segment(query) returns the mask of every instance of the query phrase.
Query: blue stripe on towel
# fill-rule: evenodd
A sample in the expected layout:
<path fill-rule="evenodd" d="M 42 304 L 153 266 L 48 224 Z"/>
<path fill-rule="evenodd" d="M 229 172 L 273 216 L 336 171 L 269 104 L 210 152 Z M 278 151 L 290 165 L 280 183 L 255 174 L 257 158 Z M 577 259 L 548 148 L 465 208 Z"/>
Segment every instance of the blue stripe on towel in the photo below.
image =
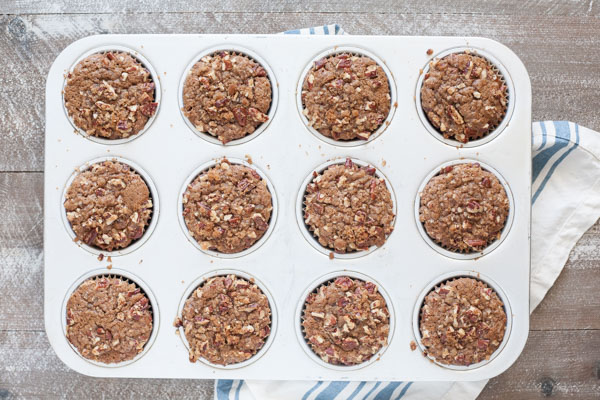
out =
<path fill-rule="evenodd" d="M 367 399 L 370 394 L 374 392 L 381 383 L 382 382 L 377 382 L 373 387 L 363 398 L 363 399 Z"/>
<path fill-rule="evenodd" d="M 314 400 L 330 400 L 334 399 L 337 395 L 341 393 L 342 391 L 350 382 L 332 381 Z"/>
<path fill-rule="evenodd" d="M 414 382 L 408 382 L 404 388 L 402 390 L 399 395 L 395 400 L 400 400 L 406 393 L 409 388 L 412 384 Z"/>
<path fill-rule="evenodd" d="M 570 140 L 570 131 L 568 125 L 565 121 L 558 121 L 554 123 L 556 130 L 556 139 L 562 138 L 566 140 L 555 140 L 555 143 L 550 147 L 539 152 L 533 159 L 532 183 L 535 182 L 542 170 L 549 161 L 556 153 L 569 144 Z M 564 125 L 559 124 L 563 122 L 566 124 L 566 130 Z"/>
<path fill-rule="evenodd" d="M 228 400 L 229 398 L 229 394 L 231 390 L 233 382 L 233 380 L 219 380 L 217 386 L 217 399 L 220 400 Z"/>
<path fill-rule="evenodd" d="M 239 400 L 240 391 L 243 385 L 244 385 L 244 381 L 242 380 L 240 380 L 237 388 L 235 392 L 235 400 Z"/>
<path fill-rule="evenodd" d="M 560 157 L 555 162 L 550 169 L 542 182 L 535 193 L 532 199 L 532 205 L 534 204 L 546 185 L 549 180 L 558 166 L 574 149 L 578 147 L 579 143 L 579 128 L 577 124 L 575 124 L 575 132 L 576 136 L 575 141 L 570 149 L 569 149 Z M 554 123 L 556 131 L 556 138 L 565 143 L 565 146 L 571 143 L 570 138 L 571 135 L 569 123 L 566 121 L 555 121 Z"/>
<path fill-rule="evenodd" d="M 404 382 L 401 381 L 397 382 L 392 382 L 390 383 L 378 393 L 374 400 L 390 400 L 392 395 L 396 388 L 402 384 Z"/>
<path fill-rule="evenodd" d="M 309 28 L 309 32 L 312 36 L 313 35 L 315 34 L 315 30 L 314 27 L 310 27 L 312 28 Z"/>
<path fill-rule="evenodd" d="M 293 30 L 285 31 L 284 34 L 299 34 L 301 33 L 299 29 L 295 29 L 297 30 Z"/>
<path fill-rule="evenodd" d="M 324 24 L 323 29 L 325 35 L 329 35 L 329 29 L 327 25 L 325 25 Z"/>
<path fill-rule="evenodd" d="M 346 400 L 350 400 L 354 399 L 357 394 L 358 396 L 358 394 L 366 384 L 366 382 L 362 381 L 364 382 L 360 382 L 360 383 L 357 387 L 353 392 Z"/>
<path fill-rule="evenodd" d="M 313 392 L 319 387 L 323 384 L 323 381 L 318 381 L 310 390 L 306 392 L 304 396 L 303 395 L 302 400 L 306 400 L 310 395 Z"/>
<path fill-rule="evenodd" d="M 542 142 L 539 148 L 537 149 L 538 151 L 544 148 L 546 144 L 547 140 L 547 132 L 545 124 L 545 122 L 541 122 L 540 125 L 542 132 Z"/>

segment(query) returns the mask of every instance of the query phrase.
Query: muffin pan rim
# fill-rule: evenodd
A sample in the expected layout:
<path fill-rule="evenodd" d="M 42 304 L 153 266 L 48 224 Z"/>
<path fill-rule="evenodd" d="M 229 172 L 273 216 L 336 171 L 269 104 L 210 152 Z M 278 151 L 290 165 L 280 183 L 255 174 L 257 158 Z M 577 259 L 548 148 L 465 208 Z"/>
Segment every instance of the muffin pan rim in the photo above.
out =
<path fill-rule="evenodd" d="M 105 156 L 95 158 L 84 163 L 74 170 L 67 180 L 62 193 L 62 201 L 60 204 L 60 211 L 65 229 L 71 240 L 81 248 L 88 252 L 98 256 L 102 255 L 105 257 L 119 257 L 133 252 L 142 246 L 150 237 L 154 231 L 158 223 L 160 206 L 159 194 L 157 189 L 149 174 L 140 166 L 136 163 L 128 159 L 116 155 L 114 156 Z M 68 189 L 79 174 L 88 170 L 93 165 L 105 161 L 116 161 L 129 166 L 132 170 L 140 176 L 148 188 L 153 205 L 150 221 L 141 237 L 133 241 L 126 248 L 110 251 L 103 250 L 86 244 L 76 240 L 76 234 L 67 218 L 64 203 Z"/>
<path fill-rule="evenodd" d="M 200 138 L 212 144 L 220 146 L 232 146 L 244 144 L 260 136 L 268 127 L 276 114 L 279 100 L 279 85 L 275 74 L 268 63 L 257 53 L 243 46 L 233 43 L 228 43 L 224 42 L 223 45 L 212 46 L 199 52 L 186 67 L 181 76 L 178 88 L 178 106 L 180 111 L 181 117 L 189 129 Z M 186 79 L 196 63 L 200 61 L 203 57 L 217 53 L 220 51 L 227 51 L 239 53 L 256 62 L 266 70 L 271 87 L 271 101 L 267 115 L 269 119 L 256 127 L 255 131 L 240 138 L 231 141 L 224 144 L 216 137 L 207 132 L 200 132 L 185 115 L 183 110 L 184 108 L 183 93 Z"/>
<path fill-rule="evenodd" d="M 68 289 L 62 303 L 61 314 L 62 327 L 64 339 L 74 352 L 83 360 L 95 366 L 112 369 L 124 367 L 132 364 L 142 358 L 148 352 L 155 342 L 160 328 L 160 313 L 158 303 L 149 285 L 136 275 L 129 271 L 118 268 L 107 270 L 101 268 L 88 271 L 75 280 Z M 142 351 L 136 355 L 133 359 L 115 363 L 105 363 L 89 359 L 83 356 L 71 342 L 66 338 L 67 316 L 67 304 L 70 298 L 73 294 L 85 281 L 98 277 L 112 277 L 110 276 L 122 279 L 134 284 L 143 291 L 149 301 L 150 307 L 152 311 L 152 332 Z"/>
<path fill-rule="evenodd" d="M 385 61 L 369 50 L 355 45 L 340 45 L 320 52 L 310 59 L 302 71 L 298 79 L 298 83 L 296 89 L 296 105 L 298 112 L 300 118 L 305 127 L 313 136 L 329 145 L 347 148 L 363 146 L 375 140 L 383 134 L 388 128 L 393 118 L 398 107 L 397 96 L 397 85 L 392 72 L 387 65 Z M 387 116 L 380 126 L 375 131 L 371 133 L 368 139 L 337 140 L 326 136 L 308 124 L 308 120 L 303 113 L 304 108 L 301 96 L 302 94 L 302 87 L 308 73 L 316 61 L 322 58 L 327 58 L 342 53 L 347 53 L 365 56 L 373 60 L 382 68 L 386 75 L 390 91 L 390 109 Z"/>
<path fill-rule="evenodd" d="M 513 315 L 511 306 L 508 297 L 500 285 L 486 275 L 473 270 L 458 270 L 453 272 L 448 272 L 437 277 L 425 286 L 416 300 L 412 317 L 412 328 L 415 341 L 420 352 L 440 367 L 455 371 L 466 371 L 478 369 L 492 362 L 505 348 L 510 338 L 512 330 Z M 427 348 L 421 343 L 422 338 L 420 330 L 420 316 L 424 301 L 426 296 L 438 286 L 446 282 L 463 277 L 472 278 L 484 283 L 495 292 L 503 303 L 503 307 L 507 318 L 506 327 L 503 338 L 498 347 L 490 356 L 489 360 L 485 360 L 466 366 L 462 366 L 442 363 L 438 361 L 432 356 L 427 353 Z"/>
<path fill-rule="evenodd" d="M 161 96 L 161 84 L 160 77 L 156 72 L 149 60 L 140 52 L 129 47 L 121 45 L 102 45 L 88 50 L 80 56 L 76 60 L 65 74 L 61 95 L 62 108 L 67 118 L 77 133 L 81 136 L 97 144 L 106 145 L 120 145 L 128 143 L 142 136 L 149 129 L 159 113 L 162 105 Z M 86 58 L 97 53 L 101 54 L 110 51 L 121 52 L 125 52 L 135 59 L 145 68 L 149 71 L 152 81 L 155 85 L 154 94 L 154 102 L 158 103 L 157 109 L 138 133 L 122 139 L 109 139 L 87 134 L 83 129 L 78 127 L 68 113 L 65 102 L 64 93 L 67 83 L 68 78 L 67 74 L 72 72 L 77 65 Z"/>
<path fill-rule="evenodd" d="M 182 316 L 183 309 L 187 300 L 204 282 L 213 277 L 225 276 L 233 274 L 237 277 L 242 278 L 251 283 L 254 283 L 267 298 L 269 304 L 271 316 L 270 333 L 263 345 L 256 353 L 246 360 L 241 362 L 227 365 L 215 364 L 201 357 L 197 360 L 215 369 L 232 370 L 243 368 L 261 359 L 268 351 L 276 336 L 278 325 L 278 317 L 277 306 L 271 293 L 262 281 L 255 276 L 246 272 L 240 270 L 223 268 L 210 271 L 197 277 L 184 291 L 177 310 L 177 316 L 183 323 Z M 185 335 L 183 326 L 175 328 L 188 353 L 190 348 L 189 344 Z"/>
<path fill-rule="evenodd" d="M 294 315 L 294 322 L 296 334 L 300 347 L 302 347 L 307 356 L 316 363 L 328 369 L 340 371 L 354 371 L 368 367 L 380 359 L 392 343 L 395 331 L 396 317 L 392 299 L 384 288 L 379 282 L 368 275 L 357 271 L 346 269 L 341 270 L 336 270 L 323 275 L 311 282 L 303 291 L 299 297 Z M 307 295 L 313 292 L 325 284 L 332 283 L 338 277 L 347 276 L 365 282 L 370 282 L 376 284 L 378 291 L 382 296 L 388 309 L 389 319 L 388 321 L 389 329 L 387 340 L 387 344 L 383 346 L 367 360 L 359 364 L 347 366 L 327 363 L 313 351 L 305 337 L 302 326 L 302 316 L 305 305 Z"/>
<path fill-rule="evenodd" d="M 427 131 L 435 138 L 446 145 L 461 148 L 474 148 L 485 145 L 497 138 L 505 129 L 510 123 L 514 109 L 515 97 L 515 91 L 513 81 L 509 72 L 500 61 L 487 51 L 473 46 L 455 46 L 457 47 L 448 48 L 432 56 L 424 66 L 416 84 L 415 97 L 415 104 L 419 118 Z M 463 143 L 454 139 L 450 139 L 444 138 L 442 133 L 432 125 L 425 113 L 421 104 L 421 90 L 423 83 L 425 74 L 429 71 L 431 61 L 435 59 L 440 59 L 451 54 L 459 54 L 464 53 L 469 50 L 473 55 L 482 57 L 500 72 L 503 80 L 507 87 L 507 98 L 508 102 L 504 117 L 498 125 L 491 131 L 483 137 Z"/>
<path fill-rule="evenodd" d="M 397 201 L 395 192 L 389 180 L 378 167 L 373 164 L 357 158 L 349 157 L 343 158 L 331 159 L 313 168 L 302 183 L 298 192 L 295 205 L 296 221 L 301 232 L 306 241 L 317 251 L 328 257 L 332 254 L 334 258 L 346 260 L 360 258 L 371 254 L 380 248 L 375 245 L 371 246 L 368 250 L 359 250 L 348 253 L 337 253 L 334 249 L 326 248 L 319 243 L 318 239 L 309 229 L 304 219 L 304 200 L 307 186 L 314 180 L 313 172 L 322 173 L 329 167 L 333 165 L 343 165 L 346 158 L 350 158 L 352 162 L 361 167 L 370 166 L 376 169 L 375 176 L 384 180 L 387 188 L 390 193 L 393 207 L 392 210 L 394 217 L 392 225 L 392 230 L 381 247 L 384 247 L 396 229 L 397 215 Z"/>

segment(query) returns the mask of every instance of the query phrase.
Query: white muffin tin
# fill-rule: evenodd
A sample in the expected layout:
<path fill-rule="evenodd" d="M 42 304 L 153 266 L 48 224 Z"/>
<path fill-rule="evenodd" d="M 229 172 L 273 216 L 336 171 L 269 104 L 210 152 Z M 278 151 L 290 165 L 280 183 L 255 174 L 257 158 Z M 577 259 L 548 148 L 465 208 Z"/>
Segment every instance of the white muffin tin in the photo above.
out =
<path fill-rule="evenodd" d="M 84 38 L 68 46 L 58 57 L 49 71 L 46 90 L 45 213 L 45 324 L 50 343 L 62 361 L 81 374 L 104 377 L 289 379 L 300 380 L 479 380 L 499 375 L 517 359 L 527 340 L 529 325 L 531 150 L 531 87 L 526 68 L 509 48 L 485 38 L 435 37 L 254 35 L 104 35 Z M 343 163 L 346 156 L 373 165 L 391 187 L 396 209 L 395 229 L 381 248 L 372 249 L 359 257 L 337 256 L 333 259 L 316 247 L 298 215 L 301 207 L 297 201 L 311 173 L 335 158 Z M 422 183 L 443 164 L 462 159 L 474 160 L 492 169 L 510 189 L 512 222 L 503 233 L 501 242 L 491 252 L 472 258 L 446 256 L 421 236 L 415 206 Z M 203 165 L 223 156 L 239 161 L 248 160 L 268 181 L 276 204 L 272 226 L 260 246 L 235 257 L 223 257 L 217 253 L 200 251 L 190 240 L 181 221 L 181 194 L 184 186 Z M 187 295 L 202 278 L 233 270 L 254 278 L 267 292 L 273 305 L 274 325 L 266 347 L 251 361 L 226 369 L 203 362 L 190 363 L 185 343 L 172 325 Z M 159 83 L 160 101 L 157 113 L 143 133 L 127 141 L 90 140 L 75 129 L 64 111 L 62 93 L 66 74 L 82 56 L 94 51 L 126 47 L 138 53 Z M 430 59 L 451 49 L 464 47 L 481 52 L 497 64 L 509 84 L 511 113 L 495 137 L 461 147 L 452 142 L 440 140 L 420 117 L 417 96 L 421 74 Z M 345 49 L 374 56 L 389 76 L 394 104 L 386 125 L 369 142 L 335 144 L 306 127 L 298 102 L 298 89 L 310 63 L 318 56 Z M 181 83 L 190 64 L 209 49 L 245 51 L 264 63 L 273 84 L 275 102 L 268 125 L 249 138 L 222 145 L 190 128 L 180 112 Z M 467 368 L 447 368 L 432 362 L 410 344 L 418 337 L 418 303 L 434 283 L 452 276 L 479 275 L 499 292 L 509 307 L 506 340 L 491 361 Z M 388 345 L 370 361 L 359 367 L 331 367 L 312 356 L 299 331 L 299 306 L 312 285 L 348 270 L 350 276 L 364 277 L 382 285 L 390 309 L 392 327 Z M 105 254 L 104 261 L 98 261 L 98 252 L 74 241 L 63 207 L 65 189 L 75 173 L 89 162 L 106 157 L 128 161 L 152 182 L 154 202 L 161 205 L 152 218 L 153 226 L 133 248 Z M 82 279 L 97 274 L 118 274 L 137 281 L 150 295 L 156 322 L 151 344 L 135 361 L 109 366 L 84 360 L 65 338 L 65 301 Z"/>

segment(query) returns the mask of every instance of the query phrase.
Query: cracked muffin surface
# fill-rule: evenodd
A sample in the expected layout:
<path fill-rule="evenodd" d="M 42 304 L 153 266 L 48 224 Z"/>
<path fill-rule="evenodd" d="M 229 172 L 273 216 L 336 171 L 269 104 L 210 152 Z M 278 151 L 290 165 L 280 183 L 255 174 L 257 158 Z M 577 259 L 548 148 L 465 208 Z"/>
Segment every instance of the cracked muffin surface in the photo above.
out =
<path fill-rule="evenodd" d="M 509 201 L 505 188 L 494 174 L 481 168 L 479 163 L 465 163 L 445 167 L 427 183 L 420 195 L 419 219 L 429 237 L 444 248 L 454 252 L 467 253 L 481 251 L 494 241 L 500 238 L 509 213 Z"/>
<path fill-rule="evenodd" d="M 383 69 L 372 59 L 366 56 L 347 53 L 340 53 L 317 60 L 307 74 L 303 83 L 301 96 L 303 108 L 303 113 L 308 120 L 308 124 L 324 136 L 341 141 L 359 139 L 366 140 L 384 123 L 391 109 L 391 97 L 388 79 Z"/>
<path fill-rule="evenodd" d="M 387 343 L 389 332 L 389 313 L 387 305 L 375 284 L 346 276 L 340 276 L 329 282 L 323 284 L 307 296 L 302 317 L 302 327 L 304 331 L 304 336 L 312 350 L 325 362 L 336 365 L 354 365 L 363 363 L 379 352 Z"/>
<path fill-rule="evenodd" d="M 272 100 L 272 89 L 270 80 L 264 67 L 250 57 L 230 51 L 223 51 L 204 56 L 191 68 L 185 81 L 183 91 L 183 113 L 198 131 L 217 137 L 224 144 L 252 133 L 262 124 L 268 121 L 268 114 Z"/>
<path fill-rule="evenodd" d="M 93 247 L 108 251 L 119 250 L 127 247 L 134 241 L 141 238 L 150 221 L 153 210 L 153 205 L 149 189 L 146 183 L 139 174 L 126 164 L 116 161 L 105 161 L 91 165 L 89 169 L 79 173 L 74 179 L 67 190 L 64 203 L 67 219 L 76 236 L 76 240 Z"/>
<path fill-rule="evenodd" d="M 268 229 L 273 208 L 272 198 L 266 183 L 254 169 L 240 164 L 232 164 L 226 159 L 222 159 L 213 167 L 202 173 L 189 184 L 183 196 L 183 217 L 190 234 L 200 245 L 203 250 L 213 250 L 223 253 L 237 253 L 247 249 L 259 240 Z"/>
<path fill-rule="evenodd" d="M 150 73 L 140 62 L 129 53 L 114 51 L 92 54 L 81 61 L 74 67 L 73 71 L 67 74 L 64 92 L 65 107 L 74 124 L 88 135 L 106 139 L 123 139 L 138 134 L 157 110 L 158 104 L 155 100 L 155 86 Z"/>
<path fill-rule="evenodd" d="M 252 280 L 248 280 L 234 275 L 211 277 L 193 292 L 191 296 L 186 300 L 182 313 L 181 319 L 176 321 L 176 326 L 183 326 L 185 336 L 189 344 L 189 357 L 191 363 L 201 358 L 214 364 L 227 365 L 243 362 L 255 355 L 264 345 L 271 332 L 271 311 L 268 298 Z"/>
<path fill-rule="evenodd" d="M 508 98 L 507 88 L 499 71 L 486 59 L 470 52 L 450 54 L 440 59 L 434 59 L 429 64 L 429 69 L 425 74 L 421 90 L 421 106 L 431 124 L 447 139 L 453 139 L 463 143 L 483 137 L 496 128 L 503 119 L 506 113 Z"/>
<path fill-rule="evenodd" d="M 104 363 L 116 363 L 131 360 L 138 354 L 142 352 L 151 335 L 153 327 L 153 320 L 151 306 L 147 297 L 136 285 L 121 278 L 111 277 L 95 277 L 87 280 L 80 285 L 69 298 L 67 305 L 67 320 L 66 337 L 84 358 Z"/>
<path fill-rule="evenodd" d="M 437 361 L 444 364 L 467 366 L 489 359 L 494 352 L 498 349 L 504 337 L 507 319 L 503 304 L 497 294 L 483 282 L 473 278 L 460 278 L 445 282 L 434 289 L 426 296 L 421 310 L 420 323 L 421 341 L 426 349 L 426 354 L 432 357 Z"/>

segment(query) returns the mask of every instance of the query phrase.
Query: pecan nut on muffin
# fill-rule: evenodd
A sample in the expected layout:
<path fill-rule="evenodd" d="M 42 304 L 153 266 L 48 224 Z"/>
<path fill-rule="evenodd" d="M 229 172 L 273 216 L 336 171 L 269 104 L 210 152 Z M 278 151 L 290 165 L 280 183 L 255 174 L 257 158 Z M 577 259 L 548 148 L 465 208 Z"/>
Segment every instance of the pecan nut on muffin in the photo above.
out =
<path fill-rule="evenodd" d="M 394 216 L 392 198 L 384 180 L 376 175 L 376 169 L 370 166 L 360 167 L 348 158 L 344 164 L 335 164 L 328 167 L 321 173 L 313 173 L 314 179 L 306 187 L 304 218 L 306 224 L 322 246 L 332 249 L 336 252 L 343 253 L 367 249 L 372 246 L 382 246 L 393 229 Z"/>
<path fill-rule="evenodd" d="M 430 62 L 429 69 L 425 75 L 421 89 L 421 105 L 427 117 L 433 126 L 447 139 L 453 139 L 463 143 L 483 137 L 495 129 L 503 119 L 506 113 L 508 98 L 507 88 L 499 71 L 486 59 L 470 52 L 450 54 L 440 59 L 435 59 Z"/>
<path fill-rule="evenodd" d="M 347 53 L 340 53 L 314 61 L 313 67 L 309 70 L 303 83 L 301 96 L 304 114 L 310 126 L 326 137 L 341 141 L 359 139 L 366 140 L 381 126 L 388 116 L 391 106 L 390 88 L 386 74 L 382 68 L 372 59 L 366 56 Z"/>
<path fill-rule="evenodd" d="M 68 221 L 76 236 L 76 240 L 97 248 L 108 251 L 123 249 L 142 236 L 151 218 L 153 205 L 148 187 L 139 174 L 126 164 L 116 161 L 105 161 L 94 164 L 88 169 L 80 173 L 76 176 L 67 190 L 64 205 Z"/>
<path fill-rule="evenodd" d="M 266 71 L 258 62 L 242 54 L 226 51 L 216 53 L 202 57 L 190 70 L 184 84 L 183 93 L 183 113 L 198 131 L 217 137 L 223 144 L 243 137 L 254 132 L 258 127 L 269 119 L 268 114 L 272 100 L 272 86 Z"/>
<path fill-rule="evenodd" d="M 67 303 L 67 319 L 66 335 L 71 344 L 75 347 L 82 356 L 88 359 L 104 363 L 117 363 L 130 360 L 142 352 L 151 335 L 153 327 L 153 320 L 151 306 L 147 297 L 136 285 L 121 278 L 111 277 L 95 277 L 85 281 L 74 291 Z"/>
<path fill-rule="evenodd" d="M 444 248 L 454 252 L 467 253 L 481 251 L 494 241 L 500 238 L 503 229 L 509 212 L 509 200 L 505 189 L 494 174 L 481 168 L 479 163 L 466 163 L 445 167 L 427 183 L 420 196 L 419 218 L 430 238 Z"/>
<path fill-rule="evenodd" d="M 340 276 L 332 282 L 323 284 L 307 296 L 302 318 L 302 326 L 305 338 L 312 349 L 322 360 L 329 364 L 350 366 L 360 364 L 368 360 L 386 346 L 389 333 L 389 312 L 386 302 L 374 283 L 352 278 L 345 276 Z"/>
<path fill-rule="evenodd" d="M 150 73 L 140 62 L 129 53 L 114 51 L 93 54 L 80 61 L 67 76 L 64 91 L 65 107 L 74 124 L 89 135 L 107 139 L 123 139 L 138 134 L 157 110 L 158 104 L 155 100 L 155 86 Z"/>
<path fill-rule="evenodd" d="M 176 321 L 176 326 L 183 326 L 185 336 L 189 345 L 189 359 L 193 363 L 200 358 L 204 359 L 214 364 L 227 365 L 243 362 L 255 355 L 264 345 L 271 331 L 271 311 L 268 299 L 255 283 L 234 275 L 211 277 L 193 292 L 191 296 L 186 300 L 182 313 L 181 319 Z"/>
<path fill-rule="evenodd" d="M 445 282 L 434 289 L 426 296 L 421 310 L 420 323 L 421 342 L 426 349 L 426 353 L 440 363 L 450 365 L 466 366 L 486 360 L 498 349 L 504 337 L 507 319 L 503 303 L 495 292 L 484 283 L 474 278 L 460 278 Z"/>
<path fill-rule="evenodd" d="M 207 171 L 202 173 L 189 184 L 183 196 L 183 214 L 186 225 L 191 235 L 200 245 L 205 250 L 213 250 L 223 253 L 237 253 L 247 249 L 255 243 L 264 235 L 268 228 L 273 207 L 272 198 L 266 183 L 254 169 L 243 165 L 230 163 L 227 159 L 223 159 Z"/>

